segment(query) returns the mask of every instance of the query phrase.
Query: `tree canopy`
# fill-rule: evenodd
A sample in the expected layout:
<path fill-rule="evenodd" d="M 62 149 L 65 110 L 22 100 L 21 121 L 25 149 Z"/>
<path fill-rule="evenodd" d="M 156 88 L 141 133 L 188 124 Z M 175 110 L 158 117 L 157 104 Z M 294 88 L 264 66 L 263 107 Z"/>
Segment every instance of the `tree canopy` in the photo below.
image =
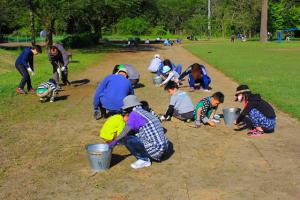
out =
<path fill-rule="evenodd" d="M 51 40 L 52 33 L 59 34 L 66 33 L 70 34 L 81 33 L 94 33 L 101 37 L 103 33 L 106 34 L 116 33 L 137 35 L 152 34 L 163 34 L 167 33 L 196 35 L 205 37 L 207 34 L 207 26 L 208 0 L 95 0 L 57 0 L 53 1 L 41 0 L 0 0 L 0 34 L 10 34 L 18 32 L 24 34 L 31 34 L 33 27 L 37 33 L 42 30 L 47 30 L 49 35 L 47 40 Z M 261 10 L 262 0 L 211 0 L 211 18 L 212 36 L 219 37 L 224 37 L 234 34 L 240 33 L 245 34 L 249 37 L 259 34 L 260 30 Z M 275 32 L 282 29 L 300 26 L 300 3 L 296 0 L 268 0 L 268 31 Z M 34 14 L 34 18 L 30 15 Z"/>

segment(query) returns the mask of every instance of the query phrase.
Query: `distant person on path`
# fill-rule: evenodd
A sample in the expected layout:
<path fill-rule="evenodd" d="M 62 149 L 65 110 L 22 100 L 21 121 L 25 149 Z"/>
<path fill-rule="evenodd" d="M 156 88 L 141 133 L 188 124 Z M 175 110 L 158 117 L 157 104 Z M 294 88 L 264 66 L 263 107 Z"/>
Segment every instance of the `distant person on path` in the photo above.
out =
<path fill-rule="evenodd" d="M 148 72 L 149 71 L 153 73 L 159 72 L 157 71 L 159 70 L 161 65 L 162 65 L 162 59 L 161 61 L 160 56 L 159 54 L 155 54 L 153 59 L 152 59 L 150 64 L 148 68 Z"/>
<path fill-rule="evenodd" d="M 178 119 L 184 121 L 191 121 L 193 118 L 194 106 L 191 99 L 187 93 L 178 89 L 178 84 L 173 81 L 171 81 L 166 84 L 165 89 L 171 96 L 171 97 L 168 109 L 165 115 L 161 116 L 161 121 L 167 120 L 167 121 L 171 120 L 172 116 L 173 116 Z"/>
<path fill-rule="evenodd" d="M 202 123 L 203 124 L 207 124 L 213 127 L 217 126 L 214 124 L 220 122 L 215 117 L 216 112 L 219 104 L 224 102 L 224 94 L 220 92 L 216 92 L 211 96 L 204 98 L 197 104 L 195 109 L 194 114 L 195 123 L 196 127 L 200 127 Z"/>
<path fill-rule="evenodd" d="M 276 126 L 276 115 L 274 110 L 270 104 L 263 100 L 259 94 L 252 94 L 252 93 L 247 85 L 241 85 L 237 87 L 235 97 L 236 95 L 236 101 L 242 102 L 244 103 L 244 107 L 241 113 L 237 119 L 237 120 L 233 123 L 237 125 L 240 124 L 244 120 L 247 115 L 249 117 L 248 118 L 251 122 L 252 129 L 248 132 L 248 135 L 253 136 L 260 136 L 264 133 L 269 133 L 274 132 L 274 130 Z"/>
<path fill-rule="evenodd" d="M 195 63 L 191 65 L 180 75 L 179 79 L 181 82 L 183 78 L 188 75 L 188 80 L 189 86 L 191 91 L 194 91 L 196 88 L 196 83 L 200 83 L 200 85 L 199 89 L 207 91 L 209 91 L 210 88 L 209 85 L 211 83 L 211 79 L 208 75 L 206 70 L 204 66 L 197 63 Z"/>
<path fill-rule="evenodd" d="M 230 40 L 233 44 L 235 40 L 235 35 L 233 33 L 230 38 Z"/>
<path fill-rule="evenodd" d="M 131 65 L 127 64 L 124 65 L 122 64 L 118 65 L 116 65 L 113 70 L 113 74 L 117 73 L 120 69 L 125 68 L 127 69 L 128 74 L 128 78 L 131 83 L 132 87 L 134 88 L 136 87 L 138 83 L 140 78 L 140 73 L 137 71 L 138 70 Z"/>
<path fill-rule="evenodd" d="M 56 44 L 52 46 L 51 46 L 48 53 L 50 62 L 51 62 L 53 69 L 53 78 L 56 82 L 58 85 L 59 81 L 59 77 L 61 76 L 61 79 L 64 85 L 68 84 L 69 85 L 71 84 L 68 79 L 68 66 L 70 53 L 66 52 L 62 45 Z"/>
<path fill-rule="evenodd" d="M 27 89 L 29 93 L 35 93 L 35 92 L 32 87 L 31 83 L 31 79 L 29 73 L 31 73 L 31 75 L 35 75 L 34 70 L 33 59 L 34 55 L 37 55 L 38 53 L 42 53 L 42 49 L 40 45 L 36 45 L 34 46 L 25 48 L 16 60 L 15 65 L 16 69 L 18 70 L 22 77 L 20 84 L 18 88 L 16 88 L 16 92 L 20 94 L 26 94 L 26 92 L 24 90 L 25 84 L 27 84 Z"/>
<path fill-rule="evenodd" d="M 130 81 L 126 78 L 128 73 L 126 68 L 121 68 L 116 74 L 112 74 L 106 77 L 98 86 L 96 90 L 96 92 L 94 96 L 94 118 L 97 120 L 103 117 L 107 117 L 111 115 L 120 113 L 121 112 L 121 108 L 123 105 L 123 99 L 128 95 L 134 94 L 134 90 L 132 88 Z"/>
<path fill-rule="evenodd" d="M 136 157 L 137 160 L 131 164 L 132 169 L 137 169 L 151 166 L 151 160 L 160 161 L 163 156 L 168 150 L 169 142 L 165 135 L 163 127 L 158 118 L 146 111 L 141 107 L 141 103 L 135 95 L 130 95 L 123 99 L 124 104 L 122 108 L 123 110 L 123 115 L 127 116 L 126 126 L 118 137 L 108 145 L 111 147 L 115 146 L 119 141 L 126 146 L 132 155 Z"/>
<path fill-rule="evenodd" d="M 42 103 L 46 102 L 49 98 L 50 102 L 54 102 L 56 96 L 57 88 L 57 84 L 55 80 L 53 79 L 49 79 L 49 81 L 41 83 L 38 87 L 36 91 L 37 96 L 39 96 Z"/>

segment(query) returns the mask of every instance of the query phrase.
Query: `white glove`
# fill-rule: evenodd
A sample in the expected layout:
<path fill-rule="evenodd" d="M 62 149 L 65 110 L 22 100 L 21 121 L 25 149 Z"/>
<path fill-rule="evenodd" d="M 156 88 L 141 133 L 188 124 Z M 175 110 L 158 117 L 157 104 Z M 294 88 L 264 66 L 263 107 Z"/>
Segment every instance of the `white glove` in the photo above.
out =
<path fill-rule="evenodd" d="M 160 121 L 165 121 L 166 119 L 163 114 L 161 117 L 160 115 Z"/>
<path fill-rule="evenodd" d="M 33 70 L 29 67 L 28 66 L 27 71 L 32 74 L 33 77 L 35 74 Z"/>
<path fill-rule="evenodd" d="M 62 68 L 61 66 L 61 71 L 65 71 L 66 69 L 66 67 L 64 65 Z"/>

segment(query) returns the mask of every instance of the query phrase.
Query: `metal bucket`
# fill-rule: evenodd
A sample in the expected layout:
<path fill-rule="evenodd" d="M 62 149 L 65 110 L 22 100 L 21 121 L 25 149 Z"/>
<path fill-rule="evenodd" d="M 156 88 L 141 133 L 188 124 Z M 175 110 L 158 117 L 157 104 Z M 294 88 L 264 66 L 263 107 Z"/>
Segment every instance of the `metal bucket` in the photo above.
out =
<path fill-rule="evenodd" d="M 227 126 L 231 126 L 236 119 L 237 119 L 240 114 L 241 109 L 239 108 L 226 108 L 224 109 L 223 110 L 223 114 L 225 123 Z"/>
<path fill-rule="evenodd" d="M 88 155 L 91 169 L 95 172 L 100 172 L 105 170 L 109 168 L 110 167 L 111 157 L 112 153 L 111 150 L 107 144 L 89 144 L 85 146 L 87 147 L 86 148 Z"/>
<path fill-rule="evenodd" d="M 160 76 L 157 76 L 153 77 L 153 83 L 155 86 L 159 86 L 162 82 L 162 78 Z"/>

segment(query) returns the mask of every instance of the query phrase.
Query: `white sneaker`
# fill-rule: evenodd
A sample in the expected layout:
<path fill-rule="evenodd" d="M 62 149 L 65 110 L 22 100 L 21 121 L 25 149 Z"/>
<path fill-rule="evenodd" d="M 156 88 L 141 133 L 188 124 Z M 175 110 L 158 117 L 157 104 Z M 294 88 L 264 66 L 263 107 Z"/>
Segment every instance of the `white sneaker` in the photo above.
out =
<path fill-rule="evenodd" d="M 144 167 L 148 167 L 151 166 L 151 162 L 149 158 L 147 161 L 146 161 L 139 159 L 138 160 L 131 164 L 131 167 L 134 169 L 139 169 Z"/>

